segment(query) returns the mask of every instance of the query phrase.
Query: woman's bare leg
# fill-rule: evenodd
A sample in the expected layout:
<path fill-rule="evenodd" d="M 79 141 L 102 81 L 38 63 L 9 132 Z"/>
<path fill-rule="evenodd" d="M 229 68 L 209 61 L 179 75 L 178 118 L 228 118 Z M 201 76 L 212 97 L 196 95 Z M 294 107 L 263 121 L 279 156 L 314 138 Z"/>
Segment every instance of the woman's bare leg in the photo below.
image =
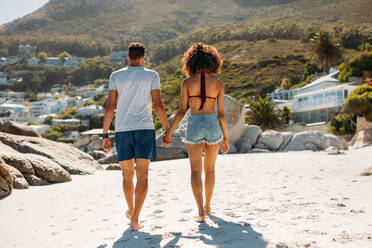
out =
<path fill-rule="evenodd" d="M 218 152 L 219 146 L 221 144 L 217 143 L 219 144 L 210 145 L 206 144 L 205 147 L 204 162 L 205 184 L 205 191 L 206 201 L 204 209 L 205 210 L 205 214 L 207 215 L 211 214 L 211 210 L 210 205 L 213 193 L 215 182 L 215 164 Z"/>
<path fill-rule="evenodd" d="M 199 218 L 195 221 L 200 222 L 206 221 L 205 220 L 205 216 L 203 206 L 203 192 L 202 175 L 201 177 L 202 171 L 202 157 L 203 153 L 204 143 L 200 144 L 187 144 L 188 150 L 191 169 L 191 183 L 192 189 L 197 205 L 199 214 Z"/>

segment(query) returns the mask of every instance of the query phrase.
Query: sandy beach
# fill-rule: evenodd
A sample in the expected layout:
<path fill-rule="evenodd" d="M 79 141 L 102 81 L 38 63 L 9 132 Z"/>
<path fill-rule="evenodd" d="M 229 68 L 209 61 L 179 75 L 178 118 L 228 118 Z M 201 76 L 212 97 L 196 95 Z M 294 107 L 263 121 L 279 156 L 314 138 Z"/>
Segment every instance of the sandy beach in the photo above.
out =
<path fill-rule="evenodd" d="M 189 165 L 187 159 L 158 162 L 151 164 L 149 192 L 140 218 L 145 227 L 139 232 L 130 232 L 129 223 L 124 214 L 126 208 L 121 186 L 122 180 L 120 171 L 100 171 L 91 176 L 73 176 L 72 182 L 31 188 L 25 191 L 17 190 L 10 196 L 0 201 L 0 247 L 98 247 L 227 247 L 274 248 L 297 247 L 333 247 L 368 248 L 372 247 L 372 177 L 362 177 L 358 175 L 366 168 L 372 166 L 372 146 L 358 150 L 351 150 L 339 155 L 328 155 L 324 152 L 298 152 L 230 155 L 218 157 L 216 167 L 216 184 L 212 207 L 213 215 L 208 218 L 206 223 L 200 224 L 193 222 L 197 212 L 189 181 Z"/>

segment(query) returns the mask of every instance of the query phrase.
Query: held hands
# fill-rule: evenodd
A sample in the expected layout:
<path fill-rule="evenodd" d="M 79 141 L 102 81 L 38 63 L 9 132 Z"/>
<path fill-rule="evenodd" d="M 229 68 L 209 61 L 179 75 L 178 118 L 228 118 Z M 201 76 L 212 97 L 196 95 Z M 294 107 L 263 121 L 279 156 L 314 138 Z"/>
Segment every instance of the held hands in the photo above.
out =
<path fill-rule="evenodd" d="M 222 155 L 224 155 L 228 153 L 229 149 L 229 144 L 228 140 L 224 140 L 221 146 L 221 151 Z"/>
<path fill-rule="evenodd" d="M 104 151 L 109 152 L 111 151 L 111 142 L 109 138 L 104 138 L 102 141 L 102 146 Z"/>
<path fill-rule="evenodd" d="M 165 147 L 169 147 L 173 144 L 173 140 L 171 135 L 170 134 L 166 132 L 164 136 L 162 138 L 162 145 L 160 146 Z"/>

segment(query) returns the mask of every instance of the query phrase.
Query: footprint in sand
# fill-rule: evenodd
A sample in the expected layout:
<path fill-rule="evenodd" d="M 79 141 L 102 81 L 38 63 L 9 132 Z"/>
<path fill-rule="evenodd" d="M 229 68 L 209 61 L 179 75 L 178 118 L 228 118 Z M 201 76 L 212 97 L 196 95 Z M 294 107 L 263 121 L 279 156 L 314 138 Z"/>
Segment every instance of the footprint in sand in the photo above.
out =
<path fill-rule="evenodd" d="M 157 214 L 159 214 L 163 212 L 163 210 L 156 210 L 152 213 Z"/>
<path fill-rule="evenodd" d="M 189 213 L 193 210 L 191 209 L 186 209 L 181 212 L 183 213 Z"/>

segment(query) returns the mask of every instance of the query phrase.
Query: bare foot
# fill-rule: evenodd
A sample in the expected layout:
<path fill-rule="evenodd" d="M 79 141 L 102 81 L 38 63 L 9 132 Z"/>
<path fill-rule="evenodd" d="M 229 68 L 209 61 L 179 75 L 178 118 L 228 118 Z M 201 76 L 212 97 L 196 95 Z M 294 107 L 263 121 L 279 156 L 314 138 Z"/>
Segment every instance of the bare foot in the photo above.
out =
<path fill-rule="evenodd" d="M 205 222 L 205 216 L 200 216 L 194 221 L 199 222 Z"/>
<path fill-rule="evenodd" d="M 205 215 L 211 215 L 211 210 L 210 206 L 206 206 L 205 205 L 204 210 Z"/>
<path fill-rule="evenodd" d="M 132 217 L 131 222 L 131 230 L 134 231 L 140 230 L 140 229 L 144 227 L 144 226 L 139 224 L 138 220 L 134 220 Z"/>
<path fill-rule="evenodd" d="M 128 210 L 126 212 L 126 216 L 130 221 L 133 214 Z"/>

